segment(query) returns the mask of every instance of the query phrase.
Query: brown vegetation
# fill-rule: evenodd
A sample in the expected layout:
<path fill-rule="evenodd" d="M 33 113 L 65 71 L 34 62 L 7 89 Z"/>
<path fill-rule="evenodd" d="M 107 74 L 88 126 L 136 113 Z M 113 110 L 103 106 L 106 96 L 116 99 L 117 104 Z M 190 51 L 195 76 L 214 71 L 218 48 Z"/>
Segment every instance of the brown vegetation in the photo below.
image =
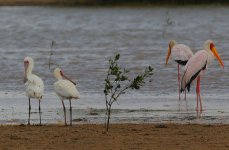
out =
<path fill-rule="evenodd" d="M 77 6 L 81 6 L 81 5 L 85 6 L 104 5 L 113 5 L 111 6 L 118 5 L 138 5 L 136 6 L 142 5 L 146 6 L 157 5 L 189 5 L 210 4 L 229 4 L 229 1 L 221 0 L 216 0 L 218 1 L 212 0 L 168 0 L 0 0 L 0 5 L 58 5 Z"/>

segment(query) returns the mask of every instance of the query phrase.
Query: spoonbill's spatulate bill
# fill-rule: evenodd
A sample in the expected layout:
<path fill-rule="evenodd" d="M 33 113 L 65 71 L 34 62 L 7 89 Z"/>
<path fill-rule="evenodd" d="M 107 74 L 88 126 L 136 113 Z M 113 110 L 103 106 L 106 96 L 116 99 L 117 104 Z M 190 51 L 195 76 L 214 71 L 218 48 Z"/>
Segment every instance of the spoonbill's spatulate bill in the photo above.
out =
<path fill-rule="evenodd" d="M 39 104 L 39 109 L 40 123 L 41 125 L 41 110 L 40 103 L 43 96 L 44 88 L 44 84 L 41 78 L 36 75 L 32 73 L 34 66 L 34 62 L 32 58 L 30 57 L 25 57 L 24 62 L 24 66 L 25 70 L 24 75 L 24 80 L 26 92 L 27 95 L 29 100 L 29 112 L 28 125 L 30 125 L 30 120 L 31 106 L 30 99 L 33 98 L 38 100 Z"/>
<path fill-rule="evenodd" d="M 180 101 L 180 65 L 183 66 L 185 66 L 189 59 L 193 56 L 193 52 L 191 51 L 190 47 L 186 46 L 188 45 L 181 44 L 177 44 L 175 40 L 171 40 L 169 43 L 168 51 L 166 59 L 166 66 L 168 63 L 168 61 L 170 57 L 171 56 L 173 60 L 177 63 L 178 67 L 177 66 L 178 70 L 178 87 L 179 85 L 178 91 L 179 99 Z M 185 100 L 186 98 L 186 92 L 185 94 Z"/>
<path fill-rule="evenodd" d="M 65 76 L 63 72 L 60 68 L 56 68 L 54 71 L 54 76 L 57 80 L 54 84 L 54 88 L 56 93 L 61 100 L 63 107 L 64 113 L 65 125 L 67 125 L 66 120 L 66 110 L 64 102 L 64 99 L 68 99 L 70 104 L 70 125 L 72 125 L 72 111 L 71 100 L 74 99 L 79 99 L 80 95 L 77 89 L 76 88 L 76 83 L 72 81 L 72 80 Z"/>
<path fill-rule="evenodd" d="M 204 73 L 206 71 L 207 67 L 211 62 L 214 58 L 214 55 L 216 59 L 217 58 L 223 69 L 224 67 L 224 65 L 215 47 L 215 45 L 213 41 L 212 40 L 208 40 L 204 42 L 203 50 L 201 50 L 194 54 L 194 56 L 190 58 L 185 67 L 185 70 L 181 80 L 181 92 L 185 90 L 187 88 L 188 92 L 190 90 L 190 86 L 192 82 L 196 79 L 197 79 L 196 91 L 197 97 L 197 104 L 196 111 L 200 110 L 201 113 L 202 111 L 202 104 L 200 92 L 200 81 L 201 77 Z M 199 107 L 200 104 L 200 109 Z"/>

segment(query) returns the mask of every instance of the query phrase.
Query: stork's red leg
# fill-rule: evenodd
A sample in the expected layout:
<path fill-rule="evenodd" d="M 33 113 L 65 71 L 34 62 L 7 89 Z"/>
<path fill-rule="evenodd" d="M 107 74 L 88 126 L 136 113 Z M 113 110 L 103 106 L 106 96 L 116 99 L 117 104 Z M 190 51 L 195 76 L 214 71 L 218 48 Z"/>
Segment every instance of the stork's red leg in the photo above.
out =
<path fill-rule="evenodd" d="M 197 81 L 198 87 L 198 93 L 200 106 L 200 112 L 202 112 L 202 102 L 200 92 L 200 76 L 199 76 Z"/>
<path fill-rule="evenodd" d="M 196 91 L 196 111 L 198 111 L 199 107 L 199 101 L 198 103 L 199 99 L 198 101 L 199 98 L 198 94 L 199 90 L 198 89 L 198 80 L 197 78 Z"/>

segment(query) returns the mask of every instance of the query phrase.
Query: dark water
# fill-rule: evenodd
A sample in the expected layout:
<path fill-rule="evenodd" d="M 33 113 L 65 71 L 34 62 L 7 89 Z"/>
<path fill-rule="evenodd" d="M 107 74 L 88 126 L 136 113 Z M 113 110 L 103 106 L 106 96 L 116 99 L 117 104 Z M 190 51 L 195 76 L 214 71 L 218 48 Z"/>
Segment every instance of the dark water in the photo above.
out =
<path fill-rule="evenodd" d="M 228 75 L 229 53 L 228 48 L 229 34 L 229 11 L 228 7 L 206 7 L 169 7 L 133 8 L 89 8 L 75 7 L 71 8 L 67 7 L 0 7 L 0 61 L 1 71 L 0 76 L 1 106 L 3 117 L 1 117 L 2 122 L 8 121 L 17 122 L 24 122 L 27 117 L 27 99 L 24 92 L 23 75 L 23 60 L 25 56 L 30 56 L 34 58 L 35 62 L 35 66 L 34 73 L 38 75 L 44 80 L 45 86 L 45 93 L 43 105 L 43 116 L 47 122 L 51 122 L 62 121 L 62 111 L 61 104 L 54 93 L 53 84 L 55 80 L 52 74 L 52 70 L 57 66 L 61 67 L 65 73 L 77 81 L 77 87 L 82 95 L 80 100 L 74 103 L 75 118 L 85 118 L 86 122 L 102 122 L 104 114 L 102 110 L 104 106 L 103 83 L 108 65 L 108 59 L 117 53 L 121 53 L 121 58 L 120 63 L 131 70 L 131 76 L 141 72 L 145 66 L 151 65 L 155 68 L 155 72 L 152 83 L 147 83 L 141 90 L 128 93 L 122 97 L 119 103 L 114 106 L 118 111 L 114 114 L 114 120 L 129 121 L 173 121 L 186 120 L 190 117 L 196 119 L 195 110 L 195 83 L 191 88 L 191 94 L 188 95 L 188 100 L 187 104 L 179 104 L 177 97 L 177 77 L 176 64 L 170 61 L 169 65 L 165 67 L 165 59 L 167 51 L 168 41 L 174 38 L 177 42 L 187 44 L 192 48 L 194 52 L 202 48 L 203 42 L 208 39 L 214 40 L 217 49 L 220 54 L 225 65 L 224 71 L 220 68 L 218 62 L 214 61 L 209 68 L 202 81 L 202 91 L 204 110 L 203 116 L 203 121 L 208 122 L 208 117 L 213 118 L 213 122 L 228 123 L 229 104 L 228 95 L 229 80 Z M 56 43 L 53 48 L 51 72 L 48 66 L 50 51 L 50 46 L 53 39 Z M 36 111 L 37 104 L 34 100 L 33 110 Z M 38 114 L 34 115 L 34 119 L 38 118 Z M 90 115 L 94 110 L 96 115 Z"/>

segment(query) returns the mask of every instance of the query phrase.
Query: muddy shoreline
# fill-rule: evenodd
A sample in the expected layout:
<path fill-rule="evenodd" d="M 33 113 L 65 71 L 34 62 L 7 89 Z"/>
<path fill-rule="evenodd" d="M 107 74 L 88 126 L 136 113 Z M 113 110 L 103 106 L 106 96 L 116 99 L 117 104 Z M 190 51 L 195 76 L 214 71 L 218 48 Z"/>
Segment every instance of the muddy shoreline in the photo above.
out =
<path fill-rule="evenodd" d="M 3 149 L 101 149 L 162 149 L 166 150 L 189 149 L 199 149 L 203 150 L 214 149 L 219 149 L 223 150 L 229 148 L 228 139 L 229 141 L 229 125 L 202 125 L 188 124 L 184 125 L 178 124 L 112 124 L 110 127 L 109 133 L 107 134 L 103 125 L 93 124 L 81 124 L 83 125 L 66 126 L 58 125 L 38 126 L 12 125 L 14 126 L 6 125 L 0 126 L 0 147 Z"/>

